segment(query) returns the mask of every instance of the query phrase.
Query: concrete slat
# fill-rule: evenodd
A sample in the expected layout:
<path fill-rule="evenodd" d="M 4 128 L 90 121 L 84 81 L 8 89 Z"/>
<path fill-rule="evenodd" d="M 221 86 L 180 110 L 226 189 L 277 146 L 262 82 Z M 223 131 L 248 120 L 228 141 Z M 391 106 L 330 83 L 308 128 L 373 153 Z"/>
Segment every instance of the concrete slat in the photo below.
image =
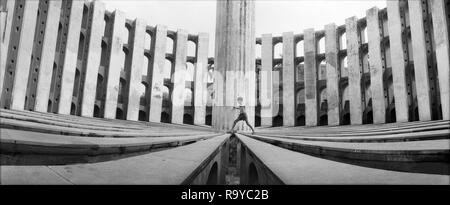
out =
<path fill-rule="evenodd" d="M 89 42 L 87 46 L 87 54 L 85 76 L 82 96 L 81 107 L 81 116 L 89 117 L 93 117 L 94 111 L 94 107 L 96 98 L 97 80 L 98 73 L 100 65 L 100 61 L 102 52 L 102 37 L 104 33 L 104 23 L 105 7 L 104 3 L 98 1 L 94 1 L 92 7 L 93 8 L 90 28 L 91 28 L 87 38 Z"/>
<path fill-rule="evenodd" d="M 360 52 L 359 31 L 356 17 L 346 19 L 346 28 L 347 48 L 348 70 L 349 83 L 348 87 L 349 91 L 350 111 L 350 120 L 352 125 L 362 124 L 363 112 L 362 96 L 361 85 L 362 69 L 360 61 Z"/>
<path fill-rule="evenodd" d="M 125 31 L 125 15 L 122 11 L 116 10 L 113 14 L 113 21 L 110 48 L 109 55 L 109 59 L 107 73 L 108 71 L 106 82 L 106 90 L 104 111 L 103 116 L 108 119 L 115 119 L 116 115 L 117 104 L 119 92 L 120 82 L 120 73 L 123 67 L 124 68 L 122 56 L 123 50 L 123 45 L 127 39 L 122 39 L 124 35 Z"/>
<path fill-rule="evenodd" d="M 35 31 L 37 14 L 38 10 L 39 2 L 37 1 L 26 1 L 24 7 L 23 21 L 21 27 L 19 44 L 17 49 L 18 49 L 14 79 L 12 90 L 11 103 L 11 109 L 19 110 L 23 110 L 25 105 L 25 101 L 27 85 L 29 74 L 30 65 Z"/>
<path fill-rule="evenodd" d="M 402 34 L 402 21 L 400 11 L 400 4 L 398 0 L 391 1 L 387 1 L 388 21 L 389 36 L 390 42 L 392 71 L 393 83 L 394 95 L 395 99 L 396 121 L 399 122 L 408 122 L 409 118 L 409 108 L 407 90 L 406 85 L 406 63 L 405 48 L 403 43 Z"/>
<path fill-rule="evenodd" d="M 284 32 L 283 35 L 283 69 L 282 75 L 283 97 L 283 126 L 295 126 L 295 114 L 296 102 L 295 81 L 296 77 L 294 61 L 294 34 L 291 32 Z"/>
<path fill-rule="evenodd" d="M 177 32 L 175 41 L 174 42 L 175 49 L 174 50 L 175 59 L 173 64 L 172 73 L 172 80 L 174 84 L 172 95 L 172 100 L 171 119 L 172 119 L 171 123 L 179 124 L 183 124 L 184 107 L 185 97 L 185 77 L 187 70 L 186 60 L 187 58 L 186 53 L 187 55 L 187 44 L 188 34 L 186 30 L 179 29 Z"/>
<path fill-rule="evenodd" d="M 448 17 L 448 12 L 446 18 L 445 7 L 445 0 L 433 0 L 429 1 L 431 6 L 431 13 L 433 21 L 434 40 L 437 48 L 435 48 L 439 81 L 440 95 L 442 112 L 442 116 L 444 120 L 450 120 L 450 49 L 449 40 Z"/>
<path fill-rule="evenodd" d="M 419 114 L 419 119 L 422 121 L 431 120 L 431 104 L 430 93 L 429 76 L 428 69 L 429 63 L 427 59 L 427 53 L 424 30 L 424 26 L 422 10 L 422 1 L 408 1 L 410 21 L 412 46 L 413 52 L 414 67 L 417 98 Z"/>
<path fill-rule="evenodd" d="M 58 29 L 60 17 L 62 2 L 60 1 L 50 0 L 47 15 L 46 25 L 42 49 L 42 53 L 39 72 L 36 91 L 36 97 L 34 110 L 41 112 L 46 112 L 47 110 L 50 93 L 51 84 L 53 71 L 53 66 L 55 58 L 56 45 L 57 41 Z"/>
<path fill-rule="evenodd" d="M 70 14 L 70 18 L 68 27 L 66 47 L 64 49 L 64 62 L 62 74 L 61 79 L 61 91 L 59 99 L 58 106 L 58 114 L 70 114 L 75 76 L 78 58 L 78 51 L 82 20 L 84 3 L 83 1 L 72 1 Z"/>
<path fill-rule="evenodd" d="M 381 35 L 379 12 L 378 8 L 374 7 L 366 12 L 367 16 L 367 24 L 368 44 L 369 48 L 370 82 L 370 87 L 372 96 L 373 122 L 375 124 L 380 124 L 386 122 L 386 106 L 384 92 L 383 78 L 383 74 L 385 69 L 384 60 L 382 60 Z"/>

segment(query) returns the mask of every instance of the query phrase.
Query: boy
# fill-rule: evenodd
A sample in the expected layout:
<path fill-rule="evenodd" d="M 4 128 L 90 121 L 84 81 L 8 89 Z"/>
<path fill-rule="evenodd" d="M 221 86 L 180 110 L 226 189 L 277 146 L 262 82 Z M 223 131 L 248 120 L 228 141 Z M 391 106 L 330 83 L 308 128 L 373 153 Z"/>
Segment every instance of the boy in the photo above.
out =
<path fill-rule="evenodd" d="M 239 106 L 240 107 L 233 107 L 233 109 L 237 109 L 241 112 L 240 113 L 238 117 L 234 122 L 231 130 L 229 131 L 232 133 L 234 132 L 234 128 L 237 123 L 238 122 L 242 120 L 246 122 L 246 123 L 252 130 L 252 134 L 254 134 L 254 129 L 250 124 L 248 121 L 248 118 L 245 110 L 245 106 L 242 105 L 243 101 L 243 99 L 242 97 L 238 97 L 237 99 Z"/>

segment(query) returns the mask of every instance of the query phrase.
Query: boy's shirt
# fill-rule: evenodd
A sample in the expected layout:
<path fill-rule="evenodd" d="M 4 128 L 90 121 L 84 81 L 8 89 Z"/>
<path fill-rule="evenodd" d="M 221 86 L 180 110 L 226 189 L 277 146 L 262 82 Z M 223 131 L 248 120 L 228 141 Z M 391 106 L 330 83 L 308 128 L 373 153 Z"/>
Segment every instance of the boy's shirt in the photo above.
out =
<path fill-rule="evenodd" d="M 245 110 L 245 106 L 240 106 L 235 108 L 239 109 L 240 114 L 246 114 Z"/>

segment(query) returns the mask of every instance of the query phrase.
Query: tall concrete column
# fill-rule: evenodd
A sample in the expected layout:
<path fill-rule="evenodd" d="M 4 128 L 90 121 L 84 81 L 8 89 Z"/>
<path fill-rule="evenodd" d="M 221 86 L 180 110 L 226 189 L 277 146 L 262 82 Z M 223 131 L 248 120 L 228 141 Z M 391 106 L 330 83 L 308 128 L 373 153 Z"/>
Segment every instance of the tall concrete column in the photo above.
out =
<path fill-rule="evenodd" d="M 431 104 L 430 89 L 429 74 L 428 69 L 429 61 L 427 57 L 426 42 L 424 31 L 423 10 L 422 1 L 408 1 L 410 20 L 411 33 L 413 56 L 416 88 L 419 116 L 420 121 L 427 121 L 432 119 L 431 112 Z"/>
<path fill-rule="evenodd" d="M 255 50 L 255 32 L 254 15 L 255 5 L 253 0 L 223 0 L 217 2 L 215 49 L 215 71 L 214 90 L 215 88 L 213 111 L 213 128 L 220 130 L 230 130 L 234 119 L 237 115 L 236 111 L 232 110 L 232 106 L 237 106 L 237 98 L 242 96 L 244 102 L 249 120 L 252 125 L 254 124 L 254 113 L 256 93 L 255 78 Z"/>
<path fill-rule="evenodd" d="M 329 24 L 325 26 L 325 33 L 326 31 L 325 38 L 326 59 L 327 83 L 327 87 L 328 115 L 328 125 L 332 125 L 335 126 L 340 124 L 340 111 L 339 94 L 339 90 L 340 68 L 338 62 L 338 40 L 336 30 L 336 24 Z"/>
<path fill-rule="evenodd" d="M 396 119 L 397 122 L 408 122 L 409 118 L 409 110 L 407 85 L 406 76 L 407 49 L 405 43 L 403 42 L 402 31 L 406 26 L 402 23 L 402 18 L 400 10 L 400 2 L 397 0 L 395 1 L 387 1 L 388 20 L 390 45 L 391 53 L 390 51 L 391 56 L 392 72 L 394 88 Z"/>
<path fill-rule="evenodd" d="M 3 48 L 1 49 L 3 49 L 0 53 L 0 99 L 2 99 L 1 95 L 2 95 L 4 80 L 6 69 L 6 59 L 7 57 L 11 33 L 11 26 L 13 21 L 15 2 L 14 0 L 9 0 L 5 3 L 1 4 L 0 12 L 2 13 L 1 26 L 0 30 L 1 34 L 0 33 L 1 38 L 0 41 Z"/>
<path fill-rule="evenodd" d="M 448 24 L 445 13 L 445 4 L 444 0 L 434 0 L 430 1 L 432 12 L 434 37 L 436 44 L 436 55 L 438 71 L 439 80 L 440 96 L 441 101 L 442 115 L 444 120 L 449 120 L 450 118 L 450 81 L 450 56 L 449 33 Z M 449 16 L 449 14 L 446 15 Z"/>
<path fill-rule="evenodd" d="M 375 7 L 366 11 L 367 15 L 367 30 L 369 46 L 369 51 L 370 77 L 372 98 L 373 118 L 374 125 L 375 124 L 385 123 L 386 110 L 386 106 L 384 94 L 383 77 L 384 68 L 384 64 L 382 56 L 381 40 L 382 36 L 379 17 L 379 9 Z"/>

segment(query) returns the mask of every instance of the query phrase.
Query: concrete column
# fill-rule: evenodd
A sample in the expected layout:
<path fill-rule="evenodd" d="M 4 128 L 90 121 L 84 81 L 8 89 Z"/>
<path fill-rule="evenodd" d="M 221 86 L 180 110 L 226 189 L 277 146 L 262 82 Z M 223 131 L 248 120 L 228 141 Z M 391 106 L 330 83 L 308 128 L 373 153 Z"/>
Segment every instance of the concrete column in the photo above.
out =
<path fill-rule="evenodd" d="M 175 58 L 172 70 L 172 76 L 173 88 L 172 99 L 171 122 L 175 124 L 183 124 L 184 107 L 185 95 L 185 76 L 187 73 L 186 58 L 187 60 L 187 43 L 188 35 L 187 31 L 179 29 L 177 32 L 176 37 L 174 44 L 175 48 L 174 53 Z"/>
<path fill-rule="evenodd" d="M 325 50 L 326 54 L 327 86 L 327 90 L 328 118 L 328 125 L 335 126 L 340 124 L 340 118 L 339 87 L 340 71 L 338 55 L 339 52 L 338 47 L 338 38 L 336 32 L 336 25 L 333 23 L 325 26 Z"/>
<path fill-rule="evenodd" d="M 59 24 L 61 9 L 62 2 L 57 0 L 50 0 L 47 15 L 46 25 L 42 49 L 42 53 L 41 58 L 37 84 L 35 105 L 34 110 L 40 112 L 47 112 L 48 103 L 50 92 L 54 61 L 55 59 L 55 55 Z"/>
<path fill-rule="evenodd" d="M 167 28 L 162 25 L 157 25 L 154 34 L 152 38 L 151 56 L 150 65 L 151 69 L 148 69 L 148 73 L 147 76 L 150 87 L 147 91 L 146 96 L 148 97 L 146 101 L 150 103 L 149 108 L 149 122 L 160 122 L 161 118 L 163 95 L 162 91 L 164 84 L 164 70 L 165 62 L 166 46 Z"/>
<path fill-rule="evenodd" d="M 133 28 L 130 34 L 132 39 L 130 47 L 130 52 L 127 60 L 127 64 L 128 70 L 124 69 L 128 72 L 127 77 L 126 96 L 126 120 L 137 121 L 139 113 L 140 101 L 141 92 L 139 88 L 142 80 L 142 69 L 144 54 L 144 50 L 145 34 L 146 24 L 144 20 L 140 19 L 136 19 L 133 24 Z"/>
<path fill-rule="evenodd" d="M 70 16 L 69 25 L 67 35 L 67 41 L 66 46 L 64 52 L 64 62 L 61 80 L 61 90 L 58 107 L 58 114 L 70 114 L 75 76 L 75 74 L 77 63 L 79 41 L 81 28 L 82 19 L 83 11 L 84 1 L 72 1 Z"/>
<path fill-rule="evenodd" d="M 102 50 L 101 45 L 102 41 L 102 37 L 104 33 L 104 20 L 105 6 L 102 2 L 98 1 L 93 1 L 93 10 L 91 22 L 91 28 L 88 37 L 89 41 L 87 49 L 86 71 L 82 95 L 81 110 L 81 116 L 88 117 L 93 117 L 93 113 L 94 109 L 96 94 L 97 80 L 98 71 L 100 66 L 100 62 Z"/>
<path fill-rule="evenodd" d="M 243 42 L 245 42 L 246 50 L 247 55 L 243 63 L 243 69 L 245 77 L 244 81 L 245 83 L 244 88 L 246 98 L 245 101 L 246 109 L 249 123 L 254 127 L 255 125 L 255 109 L 257 102 L 257 98 L 256 93 L 257 89 L 256 84 L 256 72 L 255 49 L 256 45 L 255 28 L 255 17 L 254 2 L 250 1 L 243 5 L 250 8 L 244 15 L 245 19 L 250 19 L 249 23 L 244 24 L 244 30 L 249 32 L 245 32 Z M 246 125 L 244 130 L 248 131 L 250 130 Z M 243 90 L 239 86 L 238 89 Z"/>
<path fill-rule="evenodd" d="M 196 56 L 195 72 L 194 79 L 194 125 L 204 125 L 205 123 L 207 97 L 207 88 L 208 58 L 209 38 L 207 33 L 200 33 L 198 36 Z"/>
<path fill-rule="evenodd" d="M 285 32 L 282 37 L 283 41 L 283 70 L 282 74 L 283 88 L 283 126 L 295 126 L 295 115 L 296 101 L 295 82 L 296 76 L 294 58 L 294 37 L 293 32 Z"/>
<path fill-rule="evenodd" d="M 1 96 L 4 79 L 5 70 L 6 54 L 6 48 L 4 44 L 5 44 L 3 40 L 4 38 L 4 33 L 6 21 L 7 13 L 6 11 L 0 10 L 0 96 Z"/>
<path fill-rule="evenodd" d="M 20 32 L 17 58 L 16 61 L 17 61 L 16 65 L 13 85 L 12 89 L 11 104 L 11 109 L 20 110 L 24 110 L 26 92 L 30 66 L 33 45 L 36 23 L 37 14 L 39 2 L 37 1 L 26 1 L 24 7 L 23 21 Z"/>
<path fill-rule="evenodd" d="M 438 70 L 441 105 L 442 109 L 442 115 L 444 120 L 450 120 L 450 84 L 449 80 L 450 76 L 449 69 L 450 71 L 450 58 L 449 33 L 448 24 L 445 11 L 445 0 L 433 0 L 429 1 L 431 6 L 433 23 L 434 38 L 436 46 L 435 50 Z"/>
<path fill-rule="evenodd" d="M 1 20 L 3 24 L 2 25 L 0 30 L 2 34 L 2 39 L 1 37 L 0 42 L 2 42 L 3 49 L 1 53 L 0 54 L 0 86 L 0 99 L 2 99 L 3 88 L 5 72 L 6 72 L 6 61 L 8 53 L 9 44 L 10 40 L 11 28 L 12 23 L 14 14 L 15 0 L 7 0 L 6 3 L 6 7 L 3 8 L 3 19 Z"/>
<path fill-rule="evenodd" d="M 367 19 L 367 29 L 369 48 L 369 53 L 370 77 L 372 98 L 373 120 L 374 124 L 380 124 L 386 122 L 385 118 L 386 114 L 386 106 L 384 94 L 383 77 L 384 67 L 384 63 L 381 56 L 382 52 L 381 47 L 381 31 L 379 19 L 378 8 L 374 7 L 366 11 Z"/>
<path fill-rule="evenodd" d="M 317 51 L 317 47 L 316 42 L 315 33 L 314 29 L 306 29 L 304 32 L 304 55 L 305 53 L 304 62 L 304 72 L 305 94 L 305 126 L 317 126 L 318 122 L 318 110 L 319 96 L 317 88 L 317 82 L 318 76 L 317 78 L 318 69 L 316 55 Z"/>
<path fill-rule="evenodd" d="M 406 74 L 405 72 L 407 60 L 405 54 L 407 51 L 404 45 L 402 35 L 402 29 L 403 29 L 401 16 L 400 11 L 400 4 L 398 0 L 394 0 L 390 1 L 387 1 L 388 21 L 389 37 L 390 41 L 392 72 L 394 93 L 395 99 L 396 121 L 399 122 L 408 122 L 409 118 L 409 108 L 407 91 L 406 84 Z"/>
<path fill-rule="evenodd" d="M 213 110 L 213 116 L 215 124 L 213 127 L 219 130 L 230 130 L 233 122 L 236 111 L 231 109 L 231 106 L 238 105 L 236 101 L 237 97 L 243 97 L 250 123 L 254 122 L 254 110 L 255 104 L 251 104 L 255 102 L 254 68 L 255 64 L 254 51 L 255 44 L 254 13 L 255 1 L 247 0 L 226 0 L 217 2 L 215 58 L 215 96 Z M 237 83 L 233 83 L 234 79 L 226 79 L 226 71 L 239 71 Z M 245 76 L 240 75 L 244 73 Z"/>
<path fill-rule="evenodd" d="M 125 31 L 125 15 L 123 12 L 116 10 L 113 15 L 113 24 L 109 54 L 109 59 L 107 73 L 108 71 L 106 82 L 106 94 L 104 112 L 104 118 L 115 119 L 117 106 L 119 86 L 120 80 L 120 72 L 124 65 L 123 64 L 122 53 L 124 41 L 128 40 L 122 39 L 124 35 Z"/>
<path fill-rule="evenodd" d="M 362 102 L 361 84 L 362 68 L 360 60 L 360 52 L 359 31 L 357 23 L 358 20 L 355 16 L 350 18 L 346 19 L 346 28 L 347 48 L 348 74 L 349 89 L 350 113 L 350 119 L 352 125 L 362 124 L 363 111 Z"/>
<path fill-rule="evenodd" d="M 411 35 L 412 41 L 415 76 L 416 89 L 418 105 L 419 115 L 419 120 L 424 121 L 431 120 L 431 106 L 429 86 L 428 62 L 427 57 L 427 53 L 424 30 L 424 24 L 422 10 L 422 1 L 408 1 L 410 18 Z"/>
<path fill-rule="evenodd" d="M 272 79 L 273 61 L 273 42 L 271 34 L 262 34 L 261 57 L 261 69 L 259 77 L 260 77 L 260 86 L 259 90 L 260 92 L 261 114 L 261 126 L 267 127 L 271 127 L 273 124 L 273 117 L 278 113 L 273 113 L 274 102 L 273 101 L 273 83 Z"/>

